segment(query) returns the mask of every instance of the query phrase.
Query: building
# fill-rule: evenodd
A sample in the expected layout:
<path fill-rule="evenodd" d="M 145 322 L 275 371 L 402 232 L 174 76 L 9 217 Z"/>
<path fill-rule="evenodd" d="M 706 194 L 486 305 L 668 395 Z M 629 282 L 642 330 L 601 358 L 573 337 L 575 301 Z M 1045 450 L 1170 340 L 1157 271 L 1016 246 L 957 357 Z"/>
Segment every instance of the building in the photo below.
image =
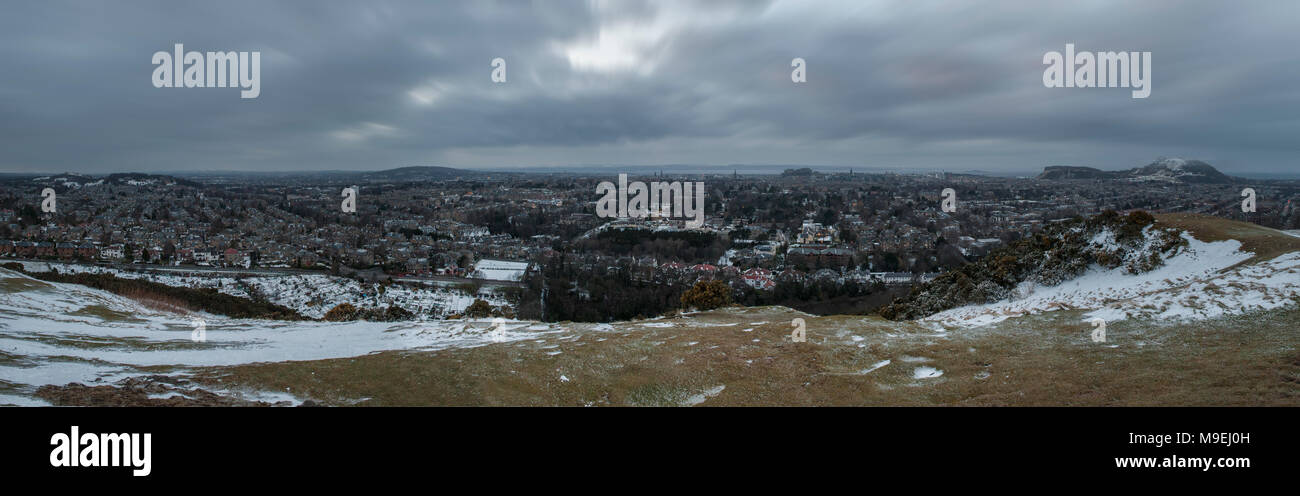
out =
<path fill-rule="evenodd" d="M 793 264 L 813 266 L 844 266 L 852 264 L 853 258 L 852 250 L 821 245 L 792 245 L 787 252 L 786 256 L 788 261 Z"/>
<path fill-rule="evenodd" d="M 114 244 L 106 247 L 102 247 L 99 252 L 99 258 L 107 260 L 118 260 L 123 259 L 125 254 L 123 246 L 119 244 Z"/>
<path fill-rule="evenodd" d="M 751 268 L 743 272 L 741 278 L 744 283 L 756 289 L 765 290 L 775 289 L 776 283 L 772 278 L 771 272 L 765 269 L 759 268 Z"/>

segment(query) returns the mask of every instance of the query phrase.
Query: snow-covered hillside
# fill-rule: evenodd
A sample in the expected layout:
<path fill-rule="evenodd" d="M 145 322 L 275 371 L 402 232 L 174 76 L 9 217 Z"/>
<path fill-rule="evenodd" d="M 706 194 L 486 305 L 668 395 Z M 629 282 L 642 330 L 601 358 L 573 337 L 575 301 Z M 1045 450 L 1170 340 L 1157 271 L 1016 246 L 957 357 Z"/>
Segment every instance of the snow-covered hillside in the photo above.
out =
<path fill-rule="evenodd" d="M 293 322 L 227 318 L 208 314 L 183 315 L 152 310 L 129 299 L 108 292 L 77 285 L 41 281 L 16 272 L 0 269 L 0 356 L 14 357 L 0 362 L 0 404 L 41 404 L 26 396 L 39 385 L 79 382 L 93 385 L 154 373 L 139 368 L 150 366 L 174 366 L 181 372 L 191 367 L 352 357 L 387 350 L 433 350 L 541 338 L 570 330 L 556 325 L 512 320 L 496 321 L 491 319 L 421 320 L 402 322 Z M 255 394 L 253 398 L 274 401 L 293 398 L 292 393 Z M 204 339 L 196 343 L 194 319 L 203 319 Z"/>
<path fill-rule="evenodd" d="M 931 315 L 921 321 L 948 327 L 977 327 L 1019 316 L 1057 310 L 1086 309 L 1085 319 L 1101 318 L 1110 321 L 1138 318 L 1167 321 L 1197 320 L 1271 309 L 1294 304 L 1300 295 L 1300 252 L 1291 252 L 1260 263 L 1237 265 L 1253 256 L 1236 240 L 1202 242 L 1185 232 L 1181 235 L 1189 242 L 1186 248 L 1165 259 L 1164 264 L 1152 271 L 1134 274 L 1121 267 L 1107 269 L 1094 265 L 1082 275 L 1054 286 L 1040 286 L 1027 282 L 1017 287 L 1012 297 L 995 303 L 959 307 Z M 1104 245 L 1109 242 L 1103 235 L 1093 239 L 1093 244 Z"/>
<path fill-rule="evenodd" d="M 471 295 L 457 288 L 412 286 L 393 284 L 380 291 L 378 284 L 363 284 L 355 280 L 322 274 L 279 274 L 249 277 L 235 277 L 218 273 L 202 274 L 166 274 L 154 272 L 121 270 L 102 266 L 37 262 L 22 262 L 25 270 L 40 272 L 50 270 L 51 266 L 64 273 L 103 273 L 130 279 L 141 279 L 177 287 L 202 288 L 214 288 L 223 293 L 245 298 L 260 297 L 267 301 L 293 309 L 306 316 L 318 319 L 336 305 L 346 303 L 362 308 L 398 306 L 423 317 L 439 318 L 463 312 L 477 297 L 495 306 L 510 305 L 505 297 L 487 288 L 480 289 L 478 294 Z"/>

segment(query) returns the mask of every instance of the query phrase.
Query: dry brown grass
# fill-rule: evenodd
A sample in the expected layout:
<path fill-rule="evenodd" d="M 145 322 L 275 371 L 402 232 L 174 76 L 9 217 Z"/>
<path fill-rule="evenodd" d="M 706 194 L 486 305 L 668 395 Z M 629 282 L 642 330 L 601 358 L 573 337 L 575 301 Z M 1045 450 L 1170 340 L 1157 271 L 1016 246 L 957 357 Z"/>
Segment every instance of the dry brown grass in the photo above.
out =
<path fill-rule="evenodd" d="M 136 302 L 142 306 L 153 310 L 187 315 L 193 313 L 194 309 L 181 299 L 167 296 L 143 289 L 133 288 L 121 292 L 120 295 Z"/>
<path fill-rule="evenodd" d="M 1235 239 L 1241 241 L 1245 250 L 1255 253 L 1254 257 L 1243 262 L 1243 264 L 1251 264 L 1270 259 L 1282 254 L 1300 250 L 1300 238 L 1294 237 L 1273 229 L 1250 223 L 1197 214 L 1171 213 L 1155 215 L 1158 223 L 1186 230 L 1198 239 L 1207 242 Z"/>
<path fill-rule="evenodd" d="M 24 277 L 0 277 L 0 293 L 17 293 L 25 291 L 30 291 L 43 290 L 52 288 L 51 284 L 41 281 Z M 8 273 L 15 274 L 0 268 L 0 276 Z"/>
<path fill-rule="evenodd" d="M 791 311 L 777 308 L 720 311 L 667 321 L 675 327 L 653 328 L 621 323 L 614 332 L 584 331 L 571 338 L 516 342 L 433 352 L 389 352 L 347 359 L 261 364 L 207 370 L 199 374 L 204 381 L 291 392 L 335 405 L 679 405 L 709 389 L 725 386 L 715 397 L 703 398 L 702 405 L 1010 405 L 1300 405 L 1300 337 L 1295 330 L 1300 311 L 1292 310 L 1254 317 L 1175 326 L 1123 321 L 1110 325 L 1107 344 L 1092 343 L 1079 312 L 1065 311 L 1018 319 L 994 327 L 939 335 L 918 325 L 856 316 L 806 317 L 809 343 L 792 343 L 789 338 Z M 943 370 L 939 378 L 914 379 L 912 374 L 919 365 Z M 865 374 L 861 372 L 886 358 L 891 364 Z M 735 322 L 736 326 L 710 327 L 706 324 Z"/>

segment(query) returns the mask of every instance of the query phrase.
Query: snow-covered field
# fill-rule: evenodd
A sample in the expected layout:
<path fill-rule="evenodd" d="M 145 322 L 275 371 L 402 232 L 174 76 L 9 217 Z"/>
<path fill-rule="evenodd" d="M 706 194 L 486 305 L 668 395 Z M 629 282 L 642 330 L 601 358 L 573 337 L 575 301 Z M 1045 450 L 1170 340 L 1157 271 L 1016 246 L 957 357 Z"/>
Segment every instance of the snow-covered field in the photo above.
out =
<path fill-rule="evenodd" d="M 123 297 L 78 285 L 44 282 L 0 268 L 0 404 L 43 404 L 29 395 L 39 385 L 78 382 L 90 385 L 104 384 L 132 376 L 149 375 L 139 367 L 174 366 L 181 372 L 190 367 L 323 359 L 358 356 L 385 350 L 433 350 L 521 340 L 568 332 L 566 328 L 536 322 L 477 320 L 421 320 L 392 323 L 366 322 L 292 322 L 238 319 L 206 314 L 191 316 L 153 311 Z M 204 341 L 195 342 L 193 318 L 204 320 Z M 243 392 L 257 399 L 259 392 Z M 277 399 L 288 399 L 282 391 Z"/>
<path fill-rule="evenodd" d="M 120 278 L 141 279 L 177 287 L 204 288 L 215 288 L 220 292 L 240 297 L 260 296 L 270 302 L 290 308 L 308 317 L 319 318 L 336 305 L 346 303 L 359 307 L 386 307 L 396 305 L 421 316 L 443 317 L 463 312 L 477 297 L 497 306 L 510 305 L 503 296 L 485 287 L 473 296 L 455 288 L 391 285 L 380 291 L 377 284 L 363 284 L 355 280 L 323 274 L 269 274 L 264 276 L 236 277 L 219 272 L 163 273 L 148 271 L 132 271 L 93 265 L 35 262 L 21 262 L 28 271 L 48 271 L 51 266 L 64 273 L 79 272 L 112 274 Z"/>
<path fill-rule="evenodd" d="M 483 279 L 499 281 L 521 281 L 530 265 L 526 262 L 518 262 L 487 259 L 484 259 L 477 262 L 474 267 L 475 277 Z"/>
<path fill-rule="evenodd" d="M 1202 242 L 1183 232 L 1188 248 L 1167 259 L 1164 265 L 1147 273 L 1129 274 L 1121 267 L 1107 270 L 1096 265 L 1079 277 L 1051 287 L 1037 287 L 1027 282 L 1016 288 L 1013 298 L 990 304 L 965 306 L 938 313 L 921 320 L 926 323 L 959 328 L 979 327 L 1019 316 L 1055 310 L 1079 309 L 1087 310 L 1086 319 L 1100 318 L 1110 321 L 1141 317 L 1164 321 L 1197 320 L 1271 309 L 1295 303 L 1300 293 L 1300 253 L 1289 253 L 1261 263 L 1232 267 L 1252 257 L 1252 253 L 1241 250 L 1241 243 L 1235 240 Z M 1105 244 L 1105 240 L 1095 239 L 1094 243 Z"/>

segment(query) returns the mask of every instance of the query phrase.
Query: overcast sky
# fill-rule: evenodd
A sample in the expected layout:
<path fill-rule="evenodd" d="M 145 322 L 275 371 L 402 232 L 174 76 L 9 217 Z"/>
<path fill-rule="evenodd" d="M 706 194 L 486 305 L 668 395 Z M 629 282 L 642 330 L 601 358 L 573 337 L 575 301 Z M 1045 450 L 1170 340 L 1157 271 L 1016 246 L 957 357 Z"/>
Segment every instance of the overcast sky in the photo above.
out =
<path fill-rule="evenodd" d="M 1300 3 L 1293 0 L 1236 2 L 1094 1 L 1085 2 L 989 1 L 848 1 L 536 2 L 130 1 L 6 2 L 0 9 L 0 172 L 243 170 L 373 170 L 414 165 L 472 167 L 692 164 L 792 164 L 961 170 L 1028 171 L 1055 164 L 1124 168 L 1147 164 L 1158 156 L 1201 158 L 1229 173 L 1300 171 Z M 1062 50 L 1069 41 L 1081 51 L 1151 51 L 1154 67 L 1151 97 L 1133 100 L 1128 89 L 1045 88 L 1043 53 Z M 174 42 L 196 51 L 261 51 L 261 95 L 242 100 L 236 88 L 154 88 L 152 54 L 171 50 Z M 795 56 L 807 60 L 807 83 L 792 83 L 790 62 Z M 498 56 L 507 61 L 507 83 L 493 84 L 491 61 Z"/>

